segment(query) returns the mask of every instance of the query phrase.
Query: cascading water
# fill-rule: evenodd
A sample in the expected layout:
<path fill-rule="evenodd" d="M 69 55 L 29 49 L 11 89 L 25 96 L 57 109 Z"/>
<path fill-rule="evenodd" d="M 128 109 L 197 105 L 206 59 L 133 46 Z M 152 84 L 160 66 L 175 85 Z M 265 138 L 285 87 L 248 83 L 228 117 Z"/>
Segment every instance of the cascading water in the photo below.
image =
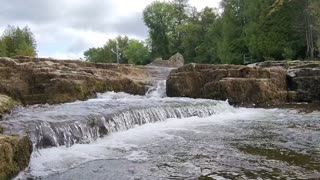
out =
<path fill-rule="evenodd" d="M 320 111 L 307 114 L 294 110 L 282 109 L 252 109 L 231 107 L 227 102 L 202 99 L 178 98 L 168 98 L 165 94 L 165 78 L 170 70 L 163 68 L 151 68 L 155 77 L 154 86 L 150 88 L 145 96 L 135 96 L 124 93 L 109 92 L 101 94 L 95 99 L 57 105 L 39 105 L 16 109 L 0 123 L 5 127 L 7 133 L 28 133 L 31 137 L 34 144 L 38 149 L 33 153 L 29 168 L 18 176 L 17 179 L 116 179 L 196 179 L 200 177 L 211 179 L 274 179 L 278 178 L 299 179 L 315 179 L 320 177 Z"/>
<path fill-rule="evenodd" d="M 1 124 L 7 131 L 5 132 L 14 134 L 27 132 L 30 136 L 36 148 L 44 148 L 65 145 L 68 147 L 77 143 L 89 143 L 99 138 L 111 133 L 129 129 L 138 125 L 165 120 L 169 118 L 182 118 L 194 116 L 205 117 L 218 113 L 226 111 L 231 111 L 234 109 L 228 103 L 210 100 L 199 100 L 184 98 L 166 98 L 166 81 L 155 78 L 154 84 L 147 92 L 145 96 L 137 96 L 121 93 L 108 92 L 103 94 L 98 94 L 98 98 L 90 100 L 51 106 L 45 105 L 17 109 L 11 116 L 5 118 Z M 168 70 L 162 68 L 159 72 L 160 78 L 164 78 L 162 73 L 168 74 Z"/>

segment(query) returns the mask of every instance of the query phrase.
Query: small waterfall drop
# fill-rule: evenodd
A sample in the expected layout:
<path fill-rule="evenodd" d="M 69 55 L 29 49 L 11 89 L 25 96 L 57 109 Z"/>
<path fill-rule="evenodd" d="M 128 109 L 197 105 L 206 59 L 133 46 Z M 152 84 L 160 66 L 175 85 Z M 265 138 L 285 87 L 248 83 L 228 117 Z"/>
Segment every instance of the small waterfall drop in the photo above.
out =
<path fill-rule="evenodd" d="M 160 121 L 163 121 L 169 118 L 183 118 L 195 116 L 204 117 L 235 110 L 227 102 L 201 99 L 179 98 L 170 98 L 166 97 L 166 82 L 160 74 L 160 78 L 154 81 L 154 85 L 148 91 L 145 96 L 136 96 L 123 93 L 119 93 L 109 92 L 98 95 L 98 98 L 85 101 L 81 101 L 56 105 L 40 105 L 17 109 L 11 116 L 7 116 L 4 121 L 0 122 L 1 126 L 5 127 L 7 133 L 17 134 L 29 133 L 36 148 L 43 148 L 55 146 L 70 146 L 77 143 L 89 143 L 99 138 L 111 133 L 130 129 L 138 125 Z M 169 72 L 162 70 L 159 72 Z"/>
<path fill-rule="evenodd" d="M 146 97 L 150 97 L 161 98 L 166 97 L 166 80 L 162 80 L 154 82 L 154 86 L 150 87 L 146 94 Z"/>

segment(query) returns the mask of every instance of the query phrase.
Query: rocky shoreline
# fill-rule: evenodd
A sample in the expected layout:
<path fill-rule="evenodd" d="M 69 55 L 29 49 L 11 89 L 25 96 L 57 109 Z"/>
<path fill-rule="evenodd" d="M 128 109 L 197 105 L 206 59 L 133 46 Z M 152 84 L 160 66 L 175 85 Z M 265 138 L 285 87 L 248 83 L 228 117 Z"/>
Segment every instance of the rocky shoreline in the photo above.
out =
<path fill-rule="evenodd" d="M 320 61 L 289 61 L 279 62 L 275 61 L 273 62 L 264 62 L 247 66 L 239 65 L 219 65 L 197 64 L 192 64 L 186 65 L 171 72 L 167 80 L 167 95 L 171 97 L 180 97 L 203 98 L 222 100 L 227 100 L 233 105 L 249 107 L 264 107 L 284 105 L 288 103 L 306 102 L 309 103 L 313 102 L 317 103 L 320 102 Z"/>

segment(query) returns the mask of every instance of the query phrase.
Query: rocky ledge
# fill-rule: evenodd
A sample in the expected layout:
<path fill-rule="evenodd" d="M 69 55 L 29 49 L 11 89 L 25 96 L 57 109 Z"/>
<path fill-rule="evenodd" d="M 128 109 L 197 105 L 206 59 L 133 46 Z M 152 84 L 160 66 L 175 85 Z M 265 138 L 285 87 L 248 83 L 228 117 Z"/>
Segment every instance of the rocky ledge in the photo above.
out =
<path fill-rule="evenodd" d="M 288 79 L 289 102 L 320 102 L 320 61 L 297 61 L 268 61 L 260 63 L 255 64 L 252 66 L 263 67 L 270 67 L 281 66 L 287 69 Z"/>
<path fill-rule="evenodd" d="M 0 58 L 0 93 L 5 94 L 11 97 L 15 100 L 19 101 L 23 104 L 40 104 L 47 103 L 51 104 L 69 102 L 77 100 L 83 100 L 95 96 L 96 92 L 113 91 L 121 91 L 133 94 L 144 95 L 147 89 L 149 75 L 147 71 L 140 67 L 132 65 L 104 64 L 98 64 L 81 61 L 63 60 L 57 60 L 42 58 L 17 57 L 13 59 L 9 58 Z"/>
<path fill-rule="evenodd" d="M 243 65 L 218 65 L 196 64 L 191 64 L 182 67 L 171 72 L 167 80 L 167 95 L 173 97 L 178 96 L 196 98 L 205 98 L 221 100 L 228 100 L 232 105 L 253 106 L 264 106 L 281 104 L 287 102 L 287 74 L 286 69 L 279 67 L 266 68 L 242 66 Z"/>

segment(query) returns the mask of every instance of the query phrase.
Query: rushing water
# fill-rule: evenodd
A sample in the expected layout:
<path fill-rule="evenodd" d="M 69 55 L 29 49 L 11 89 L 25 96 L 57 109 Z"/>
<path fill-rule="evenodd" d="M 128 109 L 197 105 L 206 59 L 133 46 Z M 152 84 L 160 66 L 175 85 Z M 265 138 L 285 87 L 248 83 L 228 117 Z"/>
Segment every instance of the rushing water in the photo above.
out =
<path fill-rule="evenodd" d="M 288 109 L 269 109 L 235 108 L 230 106 L 227 102 L 201 99 L 177 98 L 171 98 L 165 97 L 165 81 L 157 79 L 155 86 L 150 88 L 146 96 L 135 96 L 123 93 L 108 92 L 103 94 L 99 94 L 98 98 L 89 100 L 52 106 L 46 105 L 31 106 L 26 108 L 18 108 L 2 122 L 0 126 L 5 126 L 8 133 L 29 133 L 36 149 L 33 153 L 29 168 L 17 177 L 23 179 L 29 178 L 42 179 L 184 179 L 272 179 L 280 178 L 303 179 L 320 178 L 320 112 L 304 113 Z"/>

